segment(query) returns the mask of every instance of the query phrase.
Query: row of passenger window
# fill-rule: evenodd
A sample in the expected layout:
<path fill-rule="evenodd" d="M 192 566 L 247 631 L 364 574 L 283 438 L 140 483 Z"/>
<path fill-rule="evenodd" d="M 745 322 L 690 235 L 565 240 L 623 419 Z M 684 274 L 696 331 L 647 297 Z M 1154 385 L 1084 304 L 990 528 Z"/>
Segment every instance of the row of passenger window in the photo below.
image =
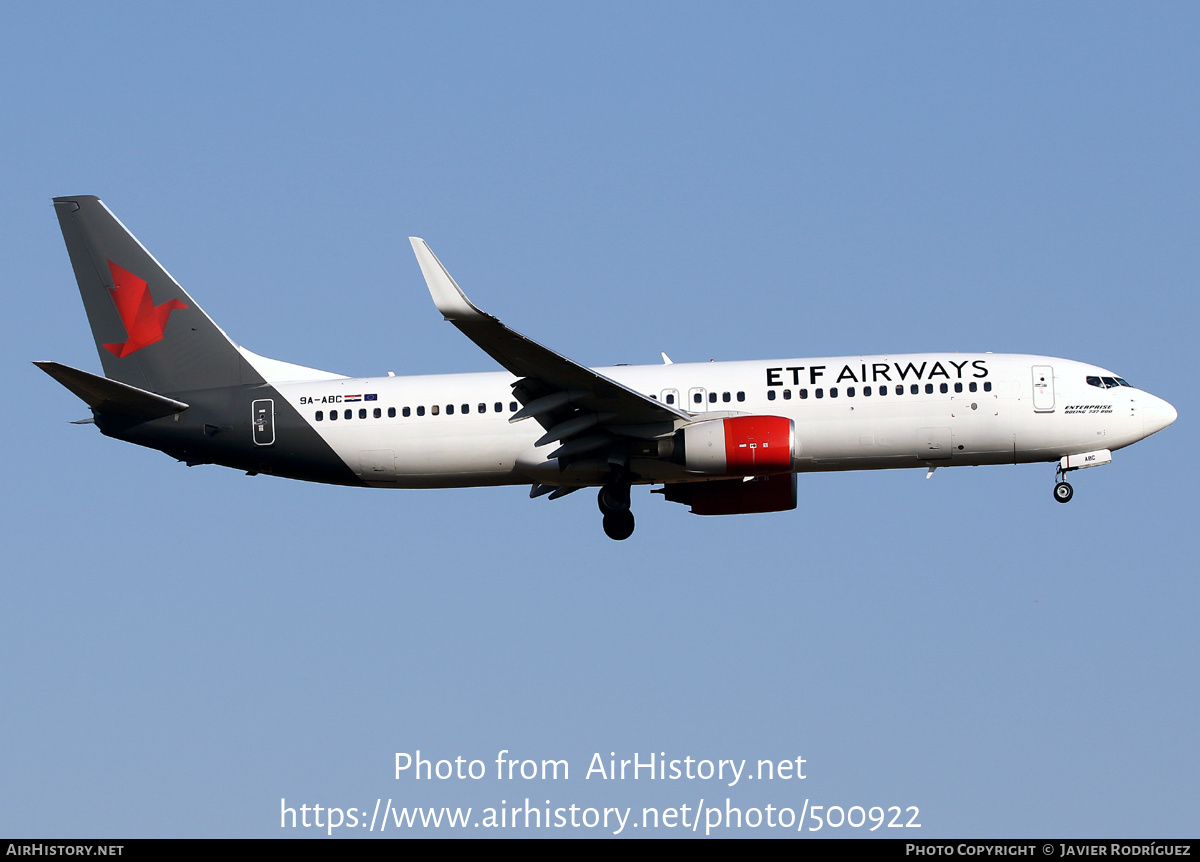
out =
<path fill-rule="evenodd" d="M 458 405 L 459 412 L 464 415 L 472 413 L 470 403 Z M 477 404 L 475 412 L 485 415 L 488 411 L 488 405 L 482 402 Z M 354 418 L 355 410 L 346 408 L 340 417 L 347 420 Z M 382 408 L 376 407 L 369 413 L 372 418 L 381 419 L 383 414 Z M 401 410 L 402 417 L 409 417 L 413 415 L 414 409 L 405 405 Z M 448 403 L 445 407 L 445 415 L 455 415 L 456 405 Z M 422 405 L 415 407 L 415 416 L 426 416 L 426 407 Z M 368 419 L 368 409 L 359 408 L 356 415 L 360 419 Z M 437 416 L 441 411 L 441 405 L 432 405 L 429 409 L 430 415 Z M 336 421 L 340 418 L 337 410 L 329 410 L 328 415 L 329 421 Z M 494 402 L 493 412 L 500 413 L 504 410 L 504 402 Z M 396 418 L 398 409 L 390 406 L 387 410 L 387 418 Z M 318 410 L 314 416 L 315 421 L 325 421 L 325 411 Z M 508 408 L 511 413 L 518 409 L 517 401 L 510 401 Z"/>
<path fill-rule="evenodd" d="M 775 401 L 781 390 L 783 400 L 791 400 L 793 396 L 792 389 L 768 389 L 767 400 Z M 355 409 L 344 409 L 340 417 L 348 421 L 354 418 Z M 724 392 L 720 394 L 720 401 L 727 403 L 732 402 L 735 393 Z M 475 412 L 481 414 L 488 413 L 488 404 L 480 402 L 476 405 Z M 472 413 L 470 403 L 458 405 L 459 412 L 464 415 Z M 800 400 L 809 399 L 809 389 L 802 388 L 796 391 Z M 703 404 L 703 392 L 693 392 L 692 399 L 695 404 Z M 382 418 L 383 408 L 375 407 L 370 412 L 370 416 L 377 419 Z M 889 394 L 887 385 L 880 385 L 874 388 L 881 397 Z M 718 403 L 718 392 L 712 391 L 707 393 L 709 403 Z M 413 416 L 414 408 L 406 406 L 400 410 L 403 417 Z M 862 386 L 861 395 L 870 397 L 873 393 L 873 386 Z M 429 415 L 438 416 L 441 410 L 441 405 L 432 405 L 429 409 Z M 920 394 L 920 384 L 909 384 L 909 392 L 914 395 Z M 358 419 L 368 419 L 368 409 L 358 408 L 357 413 Z M 446 404 L 445 415 L 455 415 L 456 404 Z M 504 408 L 503 402 L 496 401 L 493 405 L 493 412 L 502 413 Z M 924 388 L 925 394 L 932 394 L 936 391 L 933 383 L 925 383 Z M 338 410 L 329 410 L 328 421 L 337 421 L 339 416 Z M 830 398 L 839 398 L 839 388 L 833 387 L 827 391 Z M 415 416 L 426 416 L 426 407 L 422 405 L 415 408 Z M 317 410 L 314 416 L 315 421 L 325 421 L 325 411 Z M 902 395 L 905 391 L 905 384 L 895 384 L 895 395 Z M 825 398 L 825 389 L 817 388 L 813 393 L 817 399 Z M 979 384 L 973 381 L 968 384 L 968 392 L 978 392 Z M 965 390 L 962 382 L 956 382 L 953 386 L 954 392 L 961 393 Z M 856 387 L 845 388 L 846 397 L 856 397 Z M 394 419 L 397 415 L 397 407 L 388 407 L 387 416 Z M 667 405 L 674 405 L 675 395 L 669 392 L 665 397 Z M 944 394 L 949 393 L 949 384 L 943 382 L 939 386 L 939 391 Z M 511 401 L 508 406 L 509 412 L 516 412 L 519 406 L 516 401 Z M 990 381 L 985 381 L 982 385 L 983 392 L 989 392 L 993 389 Z M 745 391 L 738 391 L 735 398 L 739 402 L 745 402 Z"/>
<path fill-rule="evenodd" d="M 717 403 L 719 397 L 722 402 L 728 403 L 732 401 L 734 397 L 734 393 L 728 392 L 719 393 L 712 391 L 707 393 L 707 399 L 708 403 Z M 692 399 L 695 404 L 704 404 L 704 393 L 700 391 L 692 392 Z M 676 395 L 672 392 L 667 392 L 664 396 L 665 403 L 673 406 L 676 401 Z M 744 391 L 736 392 L 736 400 L 739 402 L 744 402 L 746 397 Z M 650 395 L 651 399 L 658 400 L 656 395 Z"/>
<path fill-rule="evenodd" d="M 875 392 L 881 397 L 889 394 L 889 388 L 886 384 L 875 387 L 868 385 L 861 387 L 861 396 L 870 396 Z M 767 393 L 768 400 L 776 400 L 778 391 L 781 391 L 783 400 L 790 400 L 793 396 L 791 389 L 780 390 L 770 389 Z M 908 386 L 909 394 L 916 395 L 921 393 L 921 385 L 913 383 Z M 905 395 L 905 384 L 894 384 L 894 395 Z M 950 385 L 944 382 L 938 385 L 937 391 L 946 395 L 950 390 Z M 979 384 L 973 380 L 967 386 L 967 392 L 979 392 Z M 935 394 L 935 385 L 927 382 L 924 386 L 924 394 Z M 833 387 L 828 390 L 828 398 L 839 398 L 839 388 Z M 856 397 L 856 387 L 851 386 L 845 389 L 845 397 Z M 809 398 L 809 389 L 798 389 L 798 397 L 803 400 Z M 954 393 L 962 393 L 965 385 L 961 382 L 955 382 L 953 386 Z M 825 397 L 826 391 L 822 388 L 814 389 L 815 398 L 820 399 Z M 982 390 L 989 393 L 992 389 L 991 381 L 985 381 L 982 385 Z"/>
<path fill-rule="evenodd" d="M 717 403 L 718 397 L 718 393 L 714 391 L 708 393 L 708 403 Z M 721 394 L 721 401 L 727 403 L 731 402 L 731 393 L 727 391 Z M 702 393 L 696 391 L 692 396 L 694 403 L 702 403 Z M 739 402 L 745 402 L 745 394 L 742 390 L 736 393 L 736 400 Z"/>

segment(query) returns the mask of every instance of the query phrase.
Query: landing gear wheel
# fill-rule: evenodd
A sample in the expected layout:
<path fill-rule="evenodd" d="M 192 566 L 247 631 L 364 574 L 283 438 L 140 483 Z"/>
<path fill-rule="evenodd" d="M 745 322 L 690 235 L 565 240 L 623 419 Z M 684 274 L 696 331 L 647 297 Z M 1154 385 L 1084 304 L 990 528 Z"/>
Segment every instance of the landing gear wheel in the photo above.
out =
<path fill-rule="evenodd" d="M 1073 489 L 1071 485 L 1064 481 L 1060 481 L 1054 487 L 1053 494 L 1056 501 L 1060 503 L 1067 503 L 1073 498 Z"/>
<path fill-rule="evenodd" d="M 597 501 L 599 508 L 603 515 L 603 528 L 608 537 L 617 541 L 625 540 L 633 533 L 635 525 L 634 517 L 630 509 L 630 493 L 631 487 L 626 477 L 619 473 L 598 491 Z"/>
<path fill-rule="evenodd" d="M 630 537 L 634 531 L 635 525 L 635 520 L 631 511 L 627 511 L 605 514 L 603 518 L 603 529 L 609 538 L 620 542 Z"/>
<path fill-rule="evenodd" d="M 597 501 L 600 511 L 606 516 L 617 513 L 626 512 L 630 510 L 630 486 L 626 484 L 610 484 L 602 486 L 598 494 Z"/>

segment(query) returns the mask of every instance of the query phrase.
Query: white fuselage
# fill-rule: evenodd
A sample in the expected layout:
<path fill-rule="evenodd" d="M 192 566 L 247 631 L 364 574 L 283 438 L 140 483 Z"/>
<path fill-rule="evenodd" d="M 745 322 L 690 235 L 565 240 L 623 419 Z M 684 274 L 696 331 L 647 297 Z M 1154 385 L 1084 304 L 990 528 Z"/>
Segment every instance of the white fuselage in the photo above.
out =
<path fill-rule="evenodd" d="M 1087 378 L 1119 379 L 1111 372 L 1082 362 L 1039 356 L 991 354 L 916 354 L 627 366 L 595 369 L 618 383 L 702 418 L 741 414 L 777 415 L 794 420 L 796 436 L 795 472 L 991 464 L 1050 461 L 1074 454 L 1125 447 L 1169 425 L 1176 413 L 1165 401 L 1131 386 L 1091 385 Z M 275 384 L 278 391 L 365 482 L 380 487 L 452 487 L 531 483 L 578 485 L 600 482 L 600 473 L 586 468 L 563 471 L 548 457 L 557 444 L 533 445 L 544 431 L 535 420 L 508 421 L 518 406 L 512 394 L 513 374 L 495 373 L 340 379 Z M 643 483 L 709 478 L 688 474 L 681 464 L 646 457 L 629 465 Z"/>
<path fill-rule="evenodd" d="M 1112 453 L 1166 427 L 1177 418 L 1173 407 L 1102 368 L 1044 356 L 944 353 L 672 364 L 591 369 L 507 326 L 474 304 L 421 237 L 409 237 L 415 257 L 437 312 L 504 370 L 491 373 L 354 379 L 263 357 L 236 345 L 97 197 L 56 197 L 54 203 L 105 377 L 47 360 L 36 365 L 89 405 L 101 433 L 163 452 L 187 464 L 218 464 L 243 471 L 339 485 L 404 488 L 531 484 L 530 496 L 556 499 L 586 486 L 600 486 L 597 502 L 606 536 L 621 542 L 636 528 L 629 493 L 633 484 L 663 484 L 656 492 L 700 516 L 789 511 L 797 506 L 796 472 L 914 468 L 1057 461 L 1054 499 L 1065 504 L 1074 494 L 1065 472 L 1112 462 Z"/>

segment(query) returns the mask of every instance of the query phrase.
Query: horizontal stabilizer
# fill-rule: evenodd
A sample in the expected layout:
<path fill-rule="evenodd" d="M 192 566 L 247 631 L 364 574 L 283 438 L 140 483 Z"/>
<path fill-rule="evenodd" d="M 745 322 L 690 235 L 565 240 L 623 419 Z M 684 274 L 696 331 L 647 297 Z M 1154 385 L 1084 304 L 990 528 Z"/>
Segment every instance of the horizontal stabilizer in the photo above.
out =
<path fill-rule="evenodd" d="M 188 408 L 188 404 L 119 382 L 51 361 L 39 361 L 33 363 L 48 374 L 98 412 L 143 420 L 150 420 L 182 412 Z"/>

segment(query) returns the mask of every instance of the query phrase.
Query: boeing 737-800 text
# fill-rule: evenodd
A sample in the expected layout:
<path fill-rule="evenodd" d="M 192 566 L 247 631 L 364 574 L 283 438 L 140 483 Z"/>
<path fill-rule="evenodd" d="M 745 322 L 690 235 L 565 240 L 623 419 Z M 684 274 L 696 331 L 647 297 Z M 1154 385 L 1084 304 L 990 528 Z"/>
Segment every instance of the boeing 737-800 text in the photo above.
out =
<path fill-rule="evenodd" d="M 798 472 L 914 468 L 1037 462 L 1056 463 L 1055 500 L 1068 503 L 1073 493 L 1065 473 L 1110 462 L 1112 453 L 1168 426 L 1178 415 L 1172 406 L 1101 367 L 1045 356 L 956 353 L 838 357 L 674 364 L 589 369 L 525 337 L 474 306 L 421 238 L 410 240 L 437 310 L 505 369 L 489 373 L 353 378 L 261 357 L 233 343 L 97 197 L 76 195 L 53 200 L 104 371 L 104 377 L 53 362 L 35 363 L 90 406 L 95 424 L 106 435 L 162 451 L 189 464 L 218 464 L 246 471 L 311 481 L 382 488 L 427 488 L 526 484 L 532 496 L 559 497 L 596 486 L 606 534 L 617 540 L 631 536 L 630 488 L 636 484 L 662 484 L 656 492 L 703 515 L 769 512 L 796 508 Z"/>

